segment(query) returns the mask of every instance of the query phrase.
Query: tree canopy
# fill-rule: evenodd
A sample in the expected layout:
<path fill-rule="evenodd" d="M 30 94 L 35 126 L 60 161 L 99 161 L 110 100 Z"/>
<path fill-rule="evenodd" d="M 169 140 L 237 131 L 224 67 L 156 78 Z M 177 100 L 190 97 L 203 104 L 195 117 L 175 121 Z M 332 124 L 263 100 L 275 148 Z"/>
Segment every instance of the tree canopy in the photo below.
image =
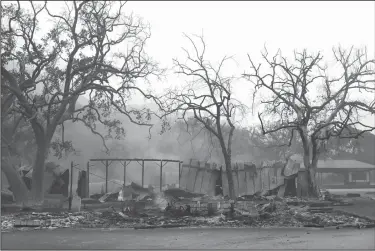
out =
<path fill-rule="evenodd" d="M 150 27 L 141 19 L 124 12 L 125 3 L 120 1 L 102 1 L 98 2 L 86 1 L 66 1 L 62 9 L 54 10 L 49 2 L 38 4 L 32 2 L 2 3 L 2 18 L 1 33 L 2 37 L 1 62 L 2 89 L 7 89 L 9 96 L 7 104 L 24 116 L 30 123 L 34 134 L 37 147 L 35 166 L 38 170 L 33 173 L 34 184 L 42 183 L 44 162 L 50 148 L 52 139 L 58 126 L 62 126 L 66 121 L 81 122 L 94 134 L 100 137 L 105 146 L 105 139 L 109 137 L 119 138 L 124 135 L 124 130 L 119 120 L 110 115 L 115 111 L 127 116 L 129 120 L 140 125 L 153 126 L 148 122 L 152 112 L 147 108 L 140 110 L 129 108 L 127 103 L 131 96 L 137 93 L 149 99 L 155 98 L 144 91 L 146 87 L 139 86 L 155 77 L 160 77 L 163 71 L 145 52 L 145 45 L 150 36 Z M 97 123 L 104 125 L 108 130 L 104 136 L 96 130 Z M 77 100 L 84 95 L 89 101 L 81 107 L 77 107 Z M 41 188 L 33 185 L 34 195 L 41 201 Z M 41 23 L 41 19 L 48 20 L 49 26 Z M 60 141 L 65 147 L 70 145 Z M 56 148 L 59 146 L 51 144 Z"/>
<path fill-rule="evenodd" d="M 262 54 L 264 65 L 254 63 L 249 55 L 250 72 L 242 75 L 254 85 L 255 89 L 262 92 L 262 102 L 264 110 L 258 114 L 263 134 L 271 134 L 285 129 L 289 130 L 290 146 L 297 133 L 302 144 L 304 164 L 311 172 L 310 183 L 311 193 L 315 190 L 313 182 L 315 178 L 315 171 L 320 154 L 325 151 L 327 143 L 332 138 L 357 138 L 362 134 L 375 130 L 374 125 L 364 123 L 361 118 L 366 114 L 375 114 L 375 60 L 368 58 L 366 49 L 359 49 L 351 48 L 347 50 L 340 48 L 333 48 L 334 64 L 329 66 L 324 60 L 321 53 L 314 54 L 307 51 L 295 52 L 292 60 L 283 57 L 279 50 L 273 57 L 269 56 L 267 50 Z M 272 123 L 264 124 L 264 116 L 268 122 L 272 119 Z"/>

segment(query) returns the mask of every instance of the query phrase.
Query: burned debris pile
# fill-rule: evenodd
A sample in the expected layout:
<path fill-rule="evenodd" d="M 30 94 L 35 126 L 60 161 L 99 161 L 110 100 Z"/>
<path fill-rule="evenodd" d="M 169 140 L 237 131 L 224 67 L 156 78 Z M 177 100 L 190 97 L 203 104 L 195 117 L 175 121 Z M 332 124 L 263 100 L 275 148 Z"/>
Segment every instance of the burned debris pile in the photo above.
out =
<path fill-rule="evenodd" d="M 294 197 L 263 196 L 257 195 L 248 198 L 240 197 L 235 200 L 230 200 L 221 196 L 210 196 L 195 194 L 174 188 L 160 193 L 154 193 L 150 192 L 140 198 L 124 200 L 117 209 L 113 206 L 98 210 L 84 210 L 80 212 L 39 213 L 33 212 L 24 212 L 6 216 L 2 216 L 2 231 L 14 229 L 49 229 L 75 227 L 82 228 L 90 228 L 95 227 L 106 228 L 111 227 L 140 229 L 157 228 L 188 227 L 292 227 L 373 227 L 375 223 L 370 220 L 352 216 L 338 212 L 333 209 L 334 205 L 344 200 L 337 197 L 332 200 L 332 195 L 327 194 L 319 200 L 310 200 Z"/>

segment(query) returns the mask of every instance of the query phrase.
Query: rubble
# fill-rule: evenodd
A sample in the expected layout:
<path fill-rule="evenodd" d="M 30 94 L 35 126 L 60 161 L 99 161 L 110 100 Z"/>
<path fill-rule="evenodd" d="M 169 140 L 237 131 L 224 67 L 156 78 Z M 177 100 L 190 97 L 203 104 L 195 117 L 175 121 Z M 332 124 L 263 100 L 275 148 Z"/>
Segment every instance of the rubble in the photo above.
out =
<path fill-rule="evenodd" d="M 333 207 L 311 207 L 310 205 L 310 209 L 309 207 L 308 211 L 316 213 L 329 212 L 331 212 L 333 209 Z"/>
<path fill-rule="evenodd" d="M 71 227 L 77 224 L 81 220 L 85 217 L 81 215 L 77 215 L 70 213 L 38 213 L 32 212 L 34 213 L 21 213 L 13 215 L 1 216 L 2 220 L 2 231 L 11 229 L 15 228 L 32 227 L 38 229 L 45 229 L 49 227 Z"/>
<path fill-rule="evenodd" d="M 361 197 L 361 195 L 357 193 L 349 193 L 345 196 L 350 197 Z"/>
<path fill-rule="evenodd" d="M 220 196 L 212 197 L 207 196 L 184 198 L 180 196 L 177 201 L 172 201 L 160 192 L 153 197 L 152 205 L 147 207 L 136 207 L 137 202 L 131 206 L 116 210 L 113 206 L 101 212 L 89 211 L 51 213 L 53 212 L 22 212 L 1 217 L 2 223 L 2 231 L 18 229 L 22 230 L 29 229 L 41 229 L 72 228 L 112 227 L 142 229 L 182 227 L 243 227 L 247 226 L 254 227 L 270 227 L 274 226 L 283 227 L 335 227 L 339 228 L 346 227 L 365 227 L 374 226 L 374 222 L 368 219 L 358 217 L 334 210 L 330 203 L 324 200 L 309 201 L 305 199 L 290 197 L 281 198 L 276 196 L 255 197 L 251 200 L 244 200 L 231 201 Z M 24 222 L 28 224 L 18 224 Z"/>
<path fill-rule="evenodd" d="M 14 201 L 13 193 L 7 189 L 3 189 L 2 187 L 1 194 L 1 203 L 4 204 L 15 202 Z"/>
<path fill-rule="evenodd" d="M 330 191 L 325 190 L 321 190 L 321 195 L 322 195 L 321 199 L 324 201 L 330 202 L 332 206 L 349 206 L 354 204 L 349 202 L 342 196 L 338 195 L 335 195 L 328 192 Z"/>
<path fill-rule="evenodd" d="M 287 205 L 302 206 L 307 204 L 307 200 L 303 198 L 295 197 L 285 197 L 283 201 L 285 201 Z"/>
<path fill-rule="evenodd" d="M 177 199 L 184 198 L 200 198 L 205 196 L 202 194 L 198 194 L 186 191 L 182 189 L 178 188 L 170 188 L 164 191 L 164 195 L 167 196 Z"/>
<path fill-rule="evenodd" d="M 152 187 L 146 188 L 144 188 L 140 185 L 136 183 L 132 182 L 130 185 L 119 187 L 108 193 L 99 195 L 100 194 L 91 195 L 90 198 L 96 200 L 97 200 L 101 203 L 103 203 L 111 201 L 128 201 L 133 200 L 140 201 L 147 200 L 154 197 L 156 195 L 153 191 Z"/>
<path fill-rule="evenodd" d="M 276 204 L 271 202 L 272 203 L 262 204 L 264 205 L 260 204 L 259 207 L 260 205 L 259 211 L 262 213 L 271 213 L 275 211 L 276 209 Z"/>

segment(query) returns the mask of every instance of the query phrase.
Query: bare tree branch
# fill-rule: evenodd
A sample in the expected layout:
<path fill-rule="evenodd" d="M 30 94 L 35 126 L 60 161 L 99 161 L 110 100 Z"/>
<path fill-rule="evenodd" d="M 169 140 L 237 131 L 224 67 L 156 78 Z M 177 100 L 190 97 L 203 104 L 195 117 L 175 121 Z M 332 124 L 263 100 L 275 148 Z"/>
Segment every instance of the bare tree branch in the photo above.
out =
<path fill-rule="evenodd" d="M 260 65 L 255 65 L 249 55 L 250 73 L 246 73 L 242 76 L 254 85 L 256 91 L 261 90 L 263 95 L 268 93 L 268 97 L 261 101 L 264 106 L 265 111 L 258 116 L 263 134 L 270 134 L 287 129 L 298 132 L 303 147 L 304 163 L 307 168 L 315 168 L 320 155 L 324 151 L 327 141 L 334 137 L 355 138 L 364 133 L 372 131 L 375 127 L 361 123 L 359 116 L 366 114 L 375 114 L 375 88 L 375 60 L 368 60 L 366 50 L 355 49 L 352 47 L 349 51 L 339 48 L 333 50 L 336 61 L 341 67 L 341 71 L 338 76 L 328 76 L 328 69 L 323 64 L 323 57 L 320 53 L 316 55 L 308 54 L 306 50 L 294 53 L 294 62 L 290 63 L 278 51 L 274 57 L 269 58 L 267 50 L 262 56 L 267 68 L 265 73 Z M 263 121 L 262 114 L 277 122 L 266 128 Z M 357 95 L 362 92 L 367 92 L 367 96 Z M 343 133 L 344 131 L 350 132 L 355 128 L 355 133 Z"/>
<path fill-rule="evenodd" d="M 102 124 L 108 129 L 109 134 L 119 137 L 124 136 L 124 129 L 119 121 L 111 116 L 115 111 L 128 117 L 131 122 L 152 128 L 151 117 L 158 114 L 148 109 L 137 109 L 128 107 L 128 101 L 135 93 L 158 103 L 158 97 L 147 91 L 140 85 L 163 75 L 164 70 L 146 54 L 145 45 L 150 36 L 149 25 L 144 23 L 142 19 L 124 13 L 125 2 L 103 1 L 66 1 L 61 9 L 54 10 L 49 2 L 36 3 L 32 2 L 2 3 L 2 16 L 1 33 L 2 37 L 1 66 L 2 90 L 9 92 L 5 104 L 20 112 L 30 121 L 37 141 L 38 151 L 46 153 L 57 127 L 67 120 L 80 121 L 102 139 L 106 138 L 94 129 L 97 123 Z M 90 92 L 89 105 L 83 104 L 86 109 L 81 109 L 78 99 Z M 41 28 L 41 15 L 46 15 L 52 26 L 46 30 Z M 41 159 L 48 154 L 38 153 Z M 39 166 L 45 162 L 40 161 Z"/>
<path fill-rule="evenodd" d="M 217 67 L 215 67 L 205 59 L 206 45 L 202 36 L 194 36 L 199 42 L 195 42 L 194 39 L 184 34 L 192 46 L 192 54 L 189 50 L 182 48 L 186 56 L 186 62 L 184 63 L 177 59 L 173 60 L 177 74 L 182 75 L 188 78 L 191 81 L 179 90 L 169 90 L 164 96 L 162 100 L 161 108 L 164 112 L 164 117 L 175 112 L 179 119 L 184 121 L 189 131 L 189 122 L 188 118 L 193 118 L 210 134 L 218 139 L 226 166 L 228 173 L 228 179 L 233 188 L 233 182 L 231 170 L 231 152 L 233 135 L 235 128 L 235 122 L 234 118 L 235 112 L 243 112 L 246 110 L 244 105 L 232 97 L 232 93 L 233 77 L 224 77 L 222 73 L 223 66 L 231 57 L 224 57 L 219 63 Z M 233 190 L 231 190 L 231 197 L 234 196 Z"/>

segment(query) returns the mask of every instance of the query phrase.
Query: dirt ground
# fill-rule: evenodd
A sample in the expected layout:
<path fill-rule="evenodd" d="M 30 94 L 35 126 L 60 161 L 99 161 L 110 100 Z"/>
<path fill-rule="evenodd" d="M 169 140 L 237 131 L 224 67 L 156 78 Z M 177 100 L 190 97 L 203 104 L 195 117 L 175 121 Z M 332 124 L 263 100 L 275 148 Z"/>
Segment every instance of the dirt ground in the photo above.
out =
<path fill-rule="evenodd" d="M 2 233 L 2 250 L 17 249 L 33 249 L 37 250 L 50 249 L 72 249 L 76 250 L 81 249 L 137 249 L 283 249 L 287 250 L 294 249 L 336 249 L 340 250 L 345 249 L 375 249 L 375 229 L 307 229 L 303 228 L 289 229 L 246 229 L 242 228 L 230 229 L 223 229 L 191 228 L 188 229 L 127 230 L 123 229 L 110 230 L 89 229 L 61 229 L 50 231 L 46 230 L 26 232 L 18 232 Z"/>

